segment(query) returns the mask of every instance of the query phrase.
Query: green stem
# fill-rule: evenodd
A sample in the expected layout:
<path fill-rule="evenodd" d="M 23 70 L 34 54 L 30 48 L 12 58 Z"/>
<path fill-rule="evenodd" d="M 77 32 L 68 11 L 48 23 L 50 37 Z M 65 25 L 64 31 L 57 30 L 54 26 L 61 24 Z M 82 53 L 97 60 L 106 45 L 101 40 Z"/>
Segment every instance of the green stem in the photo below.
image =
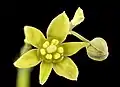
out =
<path fill-rule="evenodd" d="M 27 69 L 18 69 L 17 74 L 17 78 L 16 87 L 30 87 L 30 75 L 31 69 L 29 68 L 25 68 Z M 24 55 L 23 54 L 31 49 L 32 49 L 31 45 L 30 45 L 26 43 L 25 43 L 23 47 L 22 47 L 20 51 L 20 55 Z"/>
<path fill-rule="evenodd" d="M 70 31 L 70 35 L 71 34 L 75 36 L 81 40 L 85 42 L 91 43 L 90 42 L 89 40 L 85 38 L 81 35 L 74 31 Z"/>
<path fill-rule="evenodd" d="M 81 35 L 74 31 L 70 31 L 70 35 L 71 34 L 75 36 L 84 42 L 88 42 L 89 44 L 90 45 L 98 51 L 102 52 L 103 51 L 101 51 L 92 44 L 91 44 L 89 40 L 85 38 Z M 104 53 L 105 52 L 103 52 L 103 53 Z"/>
<path fill-rule="evenodd" d="M 17 82 L 16 87 L 30 87 L 30 80 L 29 82 L 30 78 L 30 73 L 31 69 L 18 69 L 17 80 Z"/>

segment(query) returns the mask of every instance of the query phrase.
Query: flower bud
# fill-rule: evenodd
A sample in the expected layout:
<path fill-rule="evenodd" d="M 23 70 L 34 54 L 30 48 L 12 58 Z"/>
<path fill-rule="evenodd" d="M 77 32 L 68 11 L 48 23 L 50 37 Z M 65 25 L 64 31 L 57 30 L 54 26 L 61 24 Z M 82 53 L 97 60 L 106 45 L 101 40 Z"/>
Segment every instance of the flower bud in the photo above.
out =
<path fill-rule="evenodd" d="M 108 56 L 109 55 L 107 43 L 106 42 L 103 38 L 97 37 L 98 38 L 94 38 L 94 39 L 90 41 L 90 45 L 86 47 L 88 57 L 92 59 L 97 61 L 101 61 L 105 60 Z"/>

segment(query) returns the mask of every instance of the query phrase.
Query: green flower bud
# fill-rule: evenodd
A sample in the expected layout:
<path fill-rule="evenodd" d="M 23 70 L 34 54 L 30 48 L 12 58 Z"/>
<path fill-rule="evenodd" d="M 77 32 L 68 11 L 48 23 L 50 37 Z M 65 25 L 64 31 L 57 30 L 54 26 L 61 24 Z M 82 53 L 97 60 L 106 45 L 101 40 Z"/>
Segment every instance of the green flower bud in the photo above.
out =
<path fill-rule="evenodd" d="M 101 61 L 105 60 L 108 56 L 109 55 L 107 43 L 106 42 L 103 38 L 97 37 L 98 38 L 94 38 L 91 42 L 90 40 L 90 45 L 86 47 L 88 57 L 92 59 L 97 61 Z"/>

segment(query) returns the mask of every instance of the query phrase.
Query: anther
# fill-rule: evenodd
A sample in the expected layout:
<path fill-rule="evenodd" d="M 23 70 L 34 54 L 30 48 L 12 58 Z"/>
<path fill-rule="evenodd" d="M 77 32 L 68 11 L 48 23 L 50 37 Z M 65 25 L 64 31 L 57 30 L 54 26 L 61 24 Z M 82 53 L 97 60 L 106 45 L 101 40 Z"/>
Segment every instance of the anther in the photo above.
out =
<path fill-rule="evenodd" d="M 52 54 L 46 54 L 45 58 L 48 59 L 52 59 Z"/>
<path fill-rule="evenodd" d="M 54 55 L 54 59 L 56 59 L 60 58 L 60 54 L 59 53 L 55 53 Z"/>
<path fill-rule="evenodd" d="M 52 45 L 58 45 L 59 41 L 57 39 L 53 39 L 51 42 Z"/>
<path fill-rule="evenodd" d="M 43 44 L 43 48 L 47 48 L 49 45 L 50 44 L 49 41 L 47 41 Z"/>
<path fill-rule="evenodd" d="M 46 53 L 45 49 L 40 49 L 40 53 L 43 55 L 47 54 Z"/>
<path fill-rule="evenodd" d="M 64 51 L 63 47 L 60 47 L 57 49 L 59 53 L 63 53 Z"/>

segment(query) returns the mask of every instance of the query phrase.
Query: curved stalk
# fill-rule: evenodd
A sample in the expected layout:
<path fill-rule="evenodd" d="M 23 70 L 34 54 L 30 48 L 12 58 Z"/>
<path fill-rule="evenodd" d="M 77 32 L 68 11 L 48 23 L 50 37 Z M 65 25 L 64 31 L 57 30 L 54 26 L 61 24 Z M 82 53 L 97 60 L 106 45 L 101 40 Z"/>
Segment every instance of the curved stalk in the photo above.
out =
<path fill-rule="evenodd" d="M 89 40 L 85 38 L 81 35 L 74 31 L 70 31 L 70 35 L 71 34 L 75 36 L 81 40 L 85 42 L 91 43 L 90 42 Z"/>

